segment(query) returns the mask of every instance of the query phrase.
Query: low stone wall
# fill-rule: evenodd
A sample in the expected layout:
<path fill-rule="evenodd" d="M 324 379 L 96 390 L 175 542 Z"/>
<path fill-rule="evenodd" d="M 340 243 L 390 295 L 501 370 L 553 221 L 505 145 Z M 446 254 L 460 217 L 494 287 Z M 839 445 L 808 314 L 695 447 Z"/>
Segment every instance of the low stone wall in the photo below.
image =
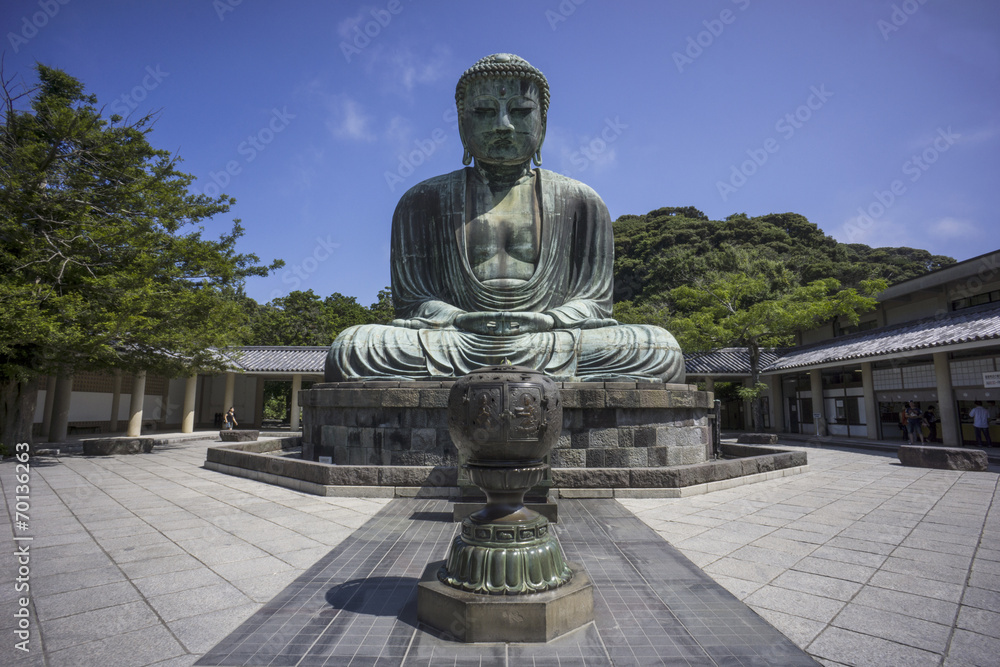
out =
<path fill-rule="evenodd" d="M 899 447 L 897 451 L 898 458 L 904 466 L 921 467 L 940 469 L 970 471 L 987 471 L 989 463 L 987 454 L 984 450 L 937 446 L 923 446 L 905 445 Z"/>
<path fill-rule="evenodd" d="M 564 419 L 562 435 L 549 456 L 552 468 L 623 468 L 656 467 L 701 463 L 710 458 L 711 436 L 708 413 L 713 403 L 712 393 L 697 391 L 694 386 L 628 382 L 560 383 Z M 317 461 L 326 456 L 336 465 L 427 466 L 456 466 L 458 456 L 447 429 L 447 401 L 452 382 L 348 382 L 318 384 L 299 394 L 303 413 L 303 458 Z"/>
<path fill-rule="evenodd" d="M 320 495 L 407 496 L 458 498 L 458 469 L 453 466 L 332 465 L 280 455 L 282 448 L 294 446 L 294 438 L 289 443 L 276 440 L 211 447 L 207 450 L 206 467 L 217 471 L 246 477 Z M 552 470 L 552 482 L 561 495 L 569 497 L 608 497 L 643 494 L 655 490 L 678 490 L 734 481 L 744 478 L 800 470 L 807 465 L 807 453 L 803 452 L 722 443 L 722 453 L 726 458 L 699 464 L 649 468 L 564 468 Z"/>

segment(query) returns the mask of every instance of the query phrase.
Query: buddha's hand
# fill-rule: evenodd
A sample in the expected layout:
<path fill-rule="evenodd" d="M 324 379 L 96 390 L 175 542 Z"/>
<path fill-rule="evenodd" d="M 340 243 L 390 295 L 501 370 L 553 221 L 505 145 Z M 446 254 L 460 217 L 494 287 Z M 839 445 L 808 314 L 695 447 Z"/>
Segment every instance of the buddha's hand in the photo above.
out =
<path fill-rule="evenodd" d="M 588 318 L 579 322 L 576 328 L 585 329 L 591 329 L 616 326 L 620 325 L 617 320 L 609 318 Z"/>
<path fill-rule="evenodd" d="M 484 335 L 503 336 L 510 336 L 551 330 L 556 322 L 550 315 L 534 312 L 473 312 L 459 315 L 454 319 L 454 324 L 457 328 Z"/>

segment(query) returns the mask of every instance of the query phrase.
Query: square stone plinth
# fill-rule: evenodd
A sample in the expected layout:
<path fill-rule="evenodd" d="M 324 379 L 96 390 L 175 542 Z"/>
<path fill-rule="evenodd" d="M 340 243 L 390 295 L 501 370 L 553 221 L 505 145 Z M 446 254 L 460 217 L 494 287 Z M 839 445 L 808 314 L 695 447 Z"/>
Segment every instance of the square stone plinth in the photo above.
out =
<path fill-rule="evenodd" d="M 448 636 L 467 643 L 482 642 L 546 642 L 579 628 L 594 620 L 593 586 L 587 574 L 578 564 L 568 563 L 574 575 L 570 582 L 552 591 L 513 596 L 475 594 L 453 588 L 439 581 L 436 574 L 444 564 L 444 560 L 427 565 L 418 587 L 417 602 L 418 620 Z"/>

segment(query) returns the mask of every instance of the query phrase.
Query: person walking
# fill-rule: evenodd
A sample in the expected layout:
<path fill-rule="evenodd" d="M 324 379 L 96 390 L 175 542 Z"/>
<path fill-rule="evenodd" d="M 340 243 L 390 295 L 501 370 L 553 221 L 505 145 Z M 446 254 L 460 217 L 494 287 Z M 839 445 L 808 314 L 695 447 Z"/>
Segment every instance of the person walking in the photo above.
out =
<path fill-rule="evenodd" d="M 929 432 L 928 437 L 928 442 L 938 442 L 937 429 L 937 424 L 938 420 L 935 412 L 935 408 L 933 405 L 929 405 L 923 414 L 923 421 L 927 424 Z"/>
<path fill-rule="evenodd" d="M 234 429 L 238 424 L 235 417 L 235 410 L 232 406 L 228 411 L 225 416 L 225 424 L 227 429 L 230 430 Z"/>
<path fill-rule="evenodd" d="M 989 431 L 989 414 L 986 408 L 983 407 L 982 402 L 977 400 L 974 407 L 970 410 L 969 415 L 973 420 L 976 442 L 976 446 L 980 448 L 984 435 L 986 442 L 986 447 L 993 447 Z"/>

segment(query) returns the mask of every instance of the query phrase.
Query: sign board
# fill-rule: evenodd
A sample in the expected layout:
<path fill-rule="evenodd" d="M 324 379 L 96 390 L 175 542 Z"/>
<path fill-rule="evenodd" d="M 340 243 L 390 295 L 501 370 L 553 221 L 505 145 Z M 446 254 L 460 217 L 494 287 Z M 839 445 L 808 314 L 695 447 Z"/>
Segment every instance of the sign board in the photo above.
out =
<path fill-rule="evenodd" d="M 333 463 L 332 458 L 332 456 L 319 456 L 319 461 L 317 462 L 324 464 L 331 464 Z"/>
<path fill-rule="evenodd" d="M 1000 388 L 1000 372 L 983 372 L 983 384 L 985 388 Z"/>
<path fill-rule="evenodd" d="M 818 412 L 814 412 L 813 414 L 813 418 L 816 419 L 820 419 L 822 416 L 822 414 Z"/>

